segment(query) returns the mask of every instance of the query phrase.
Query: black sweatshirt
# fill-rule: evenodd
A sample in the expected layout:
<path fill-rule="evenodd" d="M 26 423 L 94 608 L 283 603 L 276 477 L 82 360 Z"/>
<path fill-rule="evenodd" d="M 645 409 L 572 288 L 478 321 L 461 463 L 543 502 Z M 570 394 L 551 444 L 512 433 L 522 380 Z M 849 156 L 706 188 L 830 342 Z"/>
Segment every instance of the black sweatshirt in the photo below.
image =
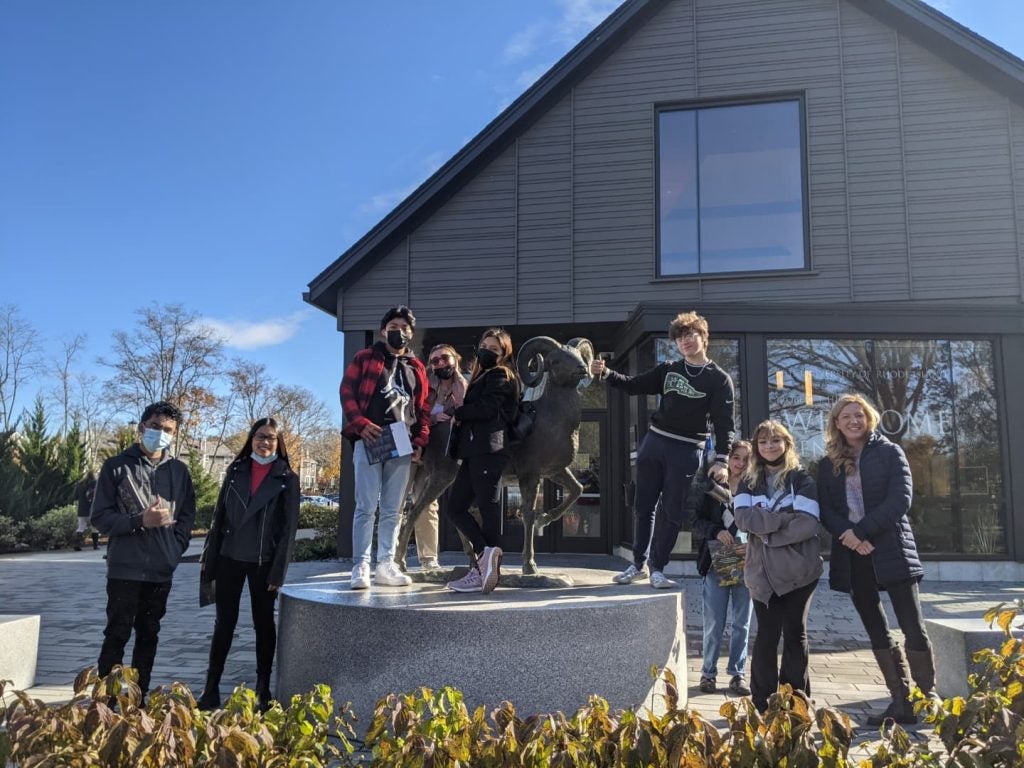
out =
<path fill-rule="evenodd" d="M 651 424 L 655 431 L 674 437 L 700 442 L 707 438 L 707 425 L 709 420 L 714 427 L 716 458 L 725 463 L 735 435 L 734 418 L 734 387 L 730 376 L 712 362 L 702 367 L 679 361 L 664 363 L 644 373 L 631 377 L 606 368 L 606 380 L 608 384 L 631 394 L 662 395 L 658 409 L 651 417 Z"/>

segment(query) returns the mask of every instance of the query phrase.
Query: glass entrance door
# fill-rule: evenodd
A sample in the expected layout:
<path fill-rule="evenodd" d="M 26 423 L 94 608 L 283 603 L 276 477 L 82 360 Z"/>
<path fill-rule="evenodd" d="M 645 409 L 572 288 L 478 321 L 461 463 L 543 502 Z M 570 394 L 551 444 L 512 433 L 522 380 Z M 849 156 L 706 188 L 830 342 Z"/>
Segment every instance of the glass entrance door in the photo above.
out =
<path fill-rule="evenodd" d="M 558 523 L 551 526 L 554 534 L 554 551 L 562 552 L 608 553 L 608 512 L 609 503 L 606 453 L 605 449 L 607 416 L 602 412 L 590 414 L 585 412 L 580 426 L 578 451 L 571 470 L 584 489 L 581 495 Z M 547 482 L 548 508 L 560 503 L 564 491 L 553 483 Z"/>

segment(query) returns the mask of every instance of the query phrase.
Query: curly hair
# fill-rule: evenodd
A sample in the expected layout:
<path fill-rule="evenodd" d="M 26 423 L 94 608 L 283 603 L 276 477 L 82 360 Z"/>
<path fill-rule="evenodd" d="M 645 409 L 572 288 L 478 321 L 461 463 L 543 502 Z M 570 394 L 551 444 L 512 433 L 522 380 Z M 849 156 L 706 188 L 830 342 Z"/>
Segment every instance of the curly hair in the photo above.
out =
<path fill-rule="evenodd" d="M 848 406 L 855 404 L 860 406 L 865 414 L 869 434 L 875 431 L 879 425 L 881 417 L 878 411 L 869 400 L 859 394 L 848 393 L 838 399 L 829 412 L 825 429 L 825 443 L 826 455 L 832 463 L 833 473 L 837 476 L 841 474 L 851 475 L 856 472 L 857 450 L 849 444 L 837 426 L 840 413 Z"/>
<path fill-rule="evenodd" d="M 700 334 L 706 344 L 709 334 L 709 327 L 705 318 L 692 311 L 678 314 L 670 324 L 669 329 L 669 338 L 673 341 L 682 337 L 690 331 L 695 331 Z"/>

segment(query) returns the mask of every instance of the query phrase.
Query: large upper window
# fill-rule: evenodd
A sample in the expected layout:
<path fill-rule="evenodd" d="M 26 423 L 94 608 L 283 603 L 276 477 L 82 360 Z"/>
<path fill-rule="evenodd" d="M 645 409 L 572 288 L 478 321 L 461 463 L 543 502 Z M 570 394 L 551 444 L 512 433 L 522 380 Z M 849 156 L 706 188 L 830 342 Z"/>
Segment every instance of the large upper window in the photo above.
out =
<path fill-rule="evenodd" d="M 659 277 L 804 268 L 806 262 L 801 101 L 791 100 L 659 112 Z"/>
<path fill-rule="evenodd" d="M 830 407 L 842 393 L 860 393 L 873 402 L 881 413 L 880 432 L 905 450 L 913 475 L 914 498 L 910 513 L 919 550 L 929 554 L 1005 555 L 1007 549 L 1000 441 L 992 343 L 985 340 L 937 340 L 771 339 L 767 342 L 770 415 L 786 424 L 792 432 L 804 461 L 813 468 L 824 452 L 824 429 Z"/>

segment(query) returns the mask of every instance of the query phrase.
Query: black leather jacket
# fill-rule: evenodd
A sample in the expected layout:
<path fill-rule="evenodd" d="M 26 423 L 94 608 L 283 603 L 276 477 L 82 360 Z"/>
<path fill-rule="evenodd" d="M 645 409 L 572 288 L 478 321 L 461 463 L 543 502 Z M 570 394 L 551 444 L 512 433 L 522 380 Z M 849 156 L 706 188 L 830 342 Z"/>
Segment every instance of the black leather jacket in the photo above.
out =
<path fill-rule="evenodd" d="M 254 494 L 250 495 L 252 459 L 246 457 L 232 463 L 228 468 L 215 509 L 202 558 L 202 579 L 207 582 L 215 578 L 219 556 L 243 562 L 262 564 L 271 562 L 267 584 L 283 585 L 298 524 L 299 500 L 299 478 L 282 459 L 277 460 Z"/>

